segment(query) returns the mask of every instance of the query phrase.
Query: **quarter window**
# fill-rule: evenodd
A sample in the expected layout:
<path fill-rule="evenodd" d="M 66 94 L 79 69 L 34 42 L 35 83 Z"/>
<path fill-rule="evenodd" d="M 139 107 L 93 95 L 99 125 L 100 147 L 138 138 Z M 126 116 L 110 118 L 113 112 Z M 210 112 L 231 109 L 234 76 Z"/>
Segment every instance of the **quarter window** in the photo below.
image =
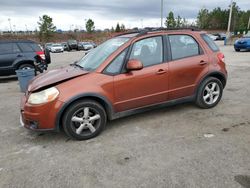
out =
<path fill-rule="evenodd" d="M 19 43 L 19 45 L 21 48 L 23 52 L 33 52 L 34 51 L 30 45 L 28 44 L 30 43 Z"/>
<path fill-rule="evenodd" d="M 131 54 L 129 59 L 135 59 L 139 60 L 143 63 L 144 67 L 150 66 L 164 62 L 163 61 L 163 51 L 162 38 L 160 35 L 159 37 L 155 37 L 144 39 L 139 41 L 134 44 L 132 49 Z"/>
<path fill-rule="evenodd" d="M 210 37 L 206 34 L 203 34 L 201 35 L 203 39 L 212 51 L 216 52 L 219 51 L 219 48 Z"/>
<path fill-rule="evenodd" d="M 169 35 L 170 45 L 171 46 L 172 60 L 180 59 L 182 58 L 196 56 L 200 54 L 199 46 L 197 42 L 196 42 L 194 38 L 188 35 Z"/>
<path fill-rule="evenodd" d="M 120 73 L 122 67 L 127 51 L 127 49 L 125 50 L 116 57 L 109 65 L 104 72 L 108 74 L 110 74 L 114 75 Z"/>

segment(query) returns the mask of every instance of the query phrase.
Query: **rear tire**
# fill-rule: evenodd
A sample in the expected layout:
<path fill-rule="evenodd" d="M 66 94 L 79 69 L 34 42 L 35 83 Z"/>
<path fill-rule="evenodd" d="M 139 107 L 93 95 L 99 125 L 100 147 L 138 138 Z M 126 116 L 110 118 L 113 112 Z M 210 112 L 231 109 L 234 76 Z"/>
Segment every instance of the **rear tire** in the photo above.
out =
<path fill-rule="evenodd" d="M 106 113 L 104 109 L 100 104 L 95 101 L 91 100 L 82 100 L 74 103 L 67 109 L 63 117 L 62 122 L 63 128 L 66 134 L 70 137 L 77 140 L 85 140 L 93 138 L 100 134 L 104 129 L 107 121 L 107 117 Z"/>
<path fill-rule="evenodd" d="M 34 65 L 28 64 L 23 64 L 19 66 L 18 69 L 21 70 L 35 69 Z"/>
<path fill-rule="evenodd" d="M 222 97 L 224 88 L 222 82 L 218 79 L 214 77 L 208 77 L 200 84 L 196 98 L 196 105 L 200 107 L 201 108 L 207 109 L 215 107 L 220 101 Z"/>

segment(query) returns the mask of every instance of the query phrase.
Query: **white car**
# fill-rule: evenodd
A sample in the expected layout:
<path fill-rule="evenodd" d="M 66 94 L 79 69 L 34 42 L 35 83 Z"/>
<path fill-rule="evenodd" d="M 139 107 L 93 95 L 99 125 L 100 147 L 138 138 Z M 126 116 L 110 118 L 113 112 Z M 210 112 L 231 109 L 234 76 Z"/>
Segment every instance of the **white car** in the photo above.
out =
<path fill-rule="evenodd" d="M 60 52 L 64 52 L 64 46 L 60 44 L 53 44 L 50 49 L 51 52 L 53 53 Z"/>
<path fill-rule="evenodd" d="M 84 51 L 89 50 L 90 50 L 94 48 L 93 44 L 92 44 L 89 42 L 79 42 L 78 45 L 78 50 L 86 50 Z"/>
<path fill-rule="evenodd" d="M 215 41 L 215 40 L 219 39 L 217 38 L 219 37 L 211 34 L 207 34 L 211 39 Z"/>

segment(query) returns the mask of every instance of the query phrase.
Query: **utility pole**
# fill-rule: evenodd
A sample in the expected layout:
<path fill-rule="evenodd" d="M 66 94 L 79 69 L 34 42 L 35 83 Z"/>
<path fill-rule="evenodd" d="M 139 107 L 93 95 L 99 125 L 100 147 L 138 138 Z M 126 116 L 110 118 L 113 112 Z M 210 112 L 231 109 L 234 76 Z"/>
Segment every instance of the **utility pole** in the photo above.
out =
<path fill-rule="evenodd" d="M 228 39 L 230 36 L 230 34 L 231 22 L 232 16 L 233 4 L 233 0 L 231 0 L 230 11 L 228 23 L 227 36 Z"/>
<path fill-rule="evenodd" d="M 161 0 L 161 27 L 163 27 L 163 0 Z"/>
<path fill-rule="evenodd" d="M 15 35 L 16 33 L 16 25 L 13 25 L 14 33 Z"/>
<path fill-rule="evenodd" d="M 248 26 L 247 28 L 249 31 L 250 27 L 250 15 L 249 17 Z"/>
<path fill-rule="evenodd" d="M 11 19 L 9 17 L 8 19 L 10 30 L 11 34 L 12 32 Z"/>

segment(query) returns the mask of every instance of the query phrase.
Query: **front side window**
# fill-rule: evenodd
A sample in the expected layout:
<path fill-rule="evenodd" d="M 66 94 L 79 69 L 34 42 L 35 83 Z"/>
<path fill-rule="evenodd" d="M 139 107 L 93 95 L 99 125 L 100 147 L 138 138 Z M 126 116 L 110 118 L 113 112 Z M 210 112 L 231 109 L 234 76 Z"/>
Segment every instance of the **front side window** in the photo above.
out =
<path fill-rule="evenodd" d="M 141 61 L 144 66 L 145 67 L 146 67 L 162 63 L 163 61 L 163 50 L 162 37 L 160 36 L 156 37 L 153 37 L 144 39 L 136 42 L 133 46 L 129 60 L 130 59 L 136 59 Z"/>
<path fill-rule="evenodd" d="M 175 60 L 184 58 L 189 57 L 196 56 L 200 54 L 199 46 L 195 39 L 192 37 L 188 35 L 169 35 L 169 39 L 171 48 L 172 60 Z"/>
<path fill-rule="evenodd" d="M 86 70 L 90 71 L 94 70 L 100 66 L 108 57 L 120 47 L 124 44 L 130 39 L 128 38 L 118 37 L 109 40 L 100 45 L 96 48 L 92 50 L 77 63 L 78 65 L 82 67 Z"/>

